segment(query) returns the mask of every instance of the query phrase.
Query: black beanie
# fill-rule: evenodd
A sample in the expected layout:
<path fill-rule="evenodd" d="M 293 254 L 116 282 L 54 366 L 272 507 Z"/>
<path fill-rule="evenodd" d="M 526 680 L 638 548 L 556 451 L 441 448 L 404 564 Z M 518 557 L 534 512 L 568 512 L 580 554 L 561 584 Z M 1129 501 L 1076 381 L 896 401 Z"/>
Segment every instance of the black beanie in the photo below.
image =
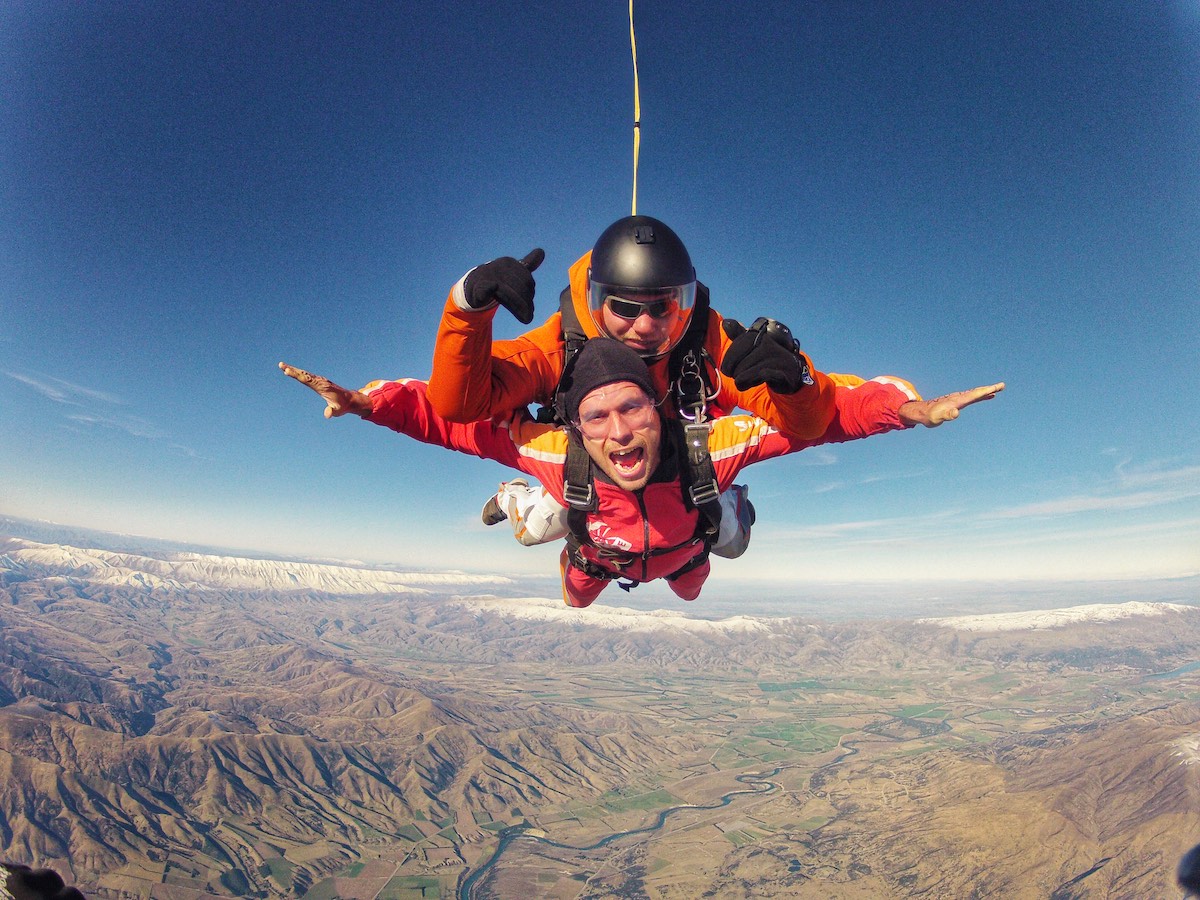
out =
<path fill-rule="evenodd" d="M 658 400 L 645 360 L 635 351 L 616 339 L 605 337 L 598 337 L 588 340 L 575 356 L 572 365 L 562 378 L 559 414 L 566 422 L 577 421 L 579 405 L 586 395 L 597 388 L 609 384 L 627 381 L 640 386 L 652 400 Z"/>

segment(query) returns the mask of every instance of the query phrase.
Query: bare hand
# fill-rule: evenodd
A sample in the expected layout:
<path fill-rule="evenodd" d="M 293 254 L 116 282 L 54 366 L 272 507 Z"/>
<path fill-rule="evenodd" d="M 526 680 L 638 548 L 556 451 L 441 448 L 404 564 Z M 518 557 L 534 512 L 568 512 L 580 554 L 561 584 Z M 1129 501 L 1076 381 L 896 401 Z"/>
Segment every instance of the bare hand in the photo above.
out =
<path fill-rule="evenodd" d="M 909 401 L 903 404 L 898 411 L 901 421 L 906 425 L 915 425 L 920 424 L 930 428 L 936 427 L 943 423 L 957 418 L 963 408 L 978 402 L 991 399 L 1006 387 L 1004 382 L 969 390 L 954 392 L 931 400 Z"/>
<path fill-rule="evenodd" d="M 370 400 L 367 395 L 359 391 L 346 389 L 322 376 L 316 375 L 280 362 L 279 367 L 285 375 L 305 385 L 322 397 L 327 404 L 323 414 L 327 418 L 334 418 L 350 413 L 363 417 L 369 415 L 372 409 Z"/>

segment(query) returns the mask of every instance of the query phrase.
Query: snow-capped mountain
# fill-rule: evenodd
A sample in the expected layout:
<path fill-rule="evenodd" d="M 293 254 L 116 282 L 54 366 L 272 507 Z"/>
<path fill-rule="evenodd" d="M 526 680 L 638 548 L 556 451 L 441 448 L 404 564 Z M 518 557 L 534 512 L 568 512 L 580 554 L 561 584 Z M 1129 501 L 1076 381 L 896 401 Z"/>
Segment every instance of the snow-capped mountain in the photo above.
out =
<path fill-rule="evenodd" d="M 503 576 L 399 571 L 341 565 L 177 552 L 140 554 L 35 542 L 16 538 L 0 539 L 0 578 L 5 570 L 24 577 L 82 579 L 111 586 L 142 586 L 148 589 L 315 591 L 336 595 L 355 595 L 422 592 L 427 589 L 486 588 L 513 583 Z"/>

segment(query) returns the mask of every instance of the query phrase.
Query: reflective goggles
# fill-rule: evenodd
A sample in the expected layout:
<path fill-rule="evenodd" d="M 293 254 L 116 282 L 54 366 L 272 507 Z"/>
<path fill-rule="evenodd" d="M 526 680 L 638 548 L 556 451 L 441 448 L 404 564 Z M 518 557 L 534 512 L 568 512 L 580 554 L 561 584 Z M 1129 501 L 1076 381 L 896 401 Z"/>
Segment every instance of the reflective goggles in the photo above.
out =
<path fill-rule="evenodd" d="M 695 282 L 677 286 L 671 286 L 648 290 L 622 287 L 593 282 L 590 287 L 589 305 L 594 312 L 605 306 L 616 317 L 632 321 L 645 313 L 654 319 L 663 319 L 682 310 L 689 310 L 694 302 L 696 287 Z"/>
<path fill-rule="evenodd" d="M 665 297 L 643 302 L 635 301 L 614 295 L 610 295 L 605 298 L 605 304 L 611 313 L 623 319 L 634 320 L 645 313 L 654 319 L 663 319 L 678 309 L 678 305 L 673 297 Z"/>
<path fill-rule="evenodd" d="M 612 416 L 617 415 L 628 429 L 636 431 L 649 425 L 657 413 L 656 405 L 647 397 L 643 396 L 627 400 L 615 408 L 594 410 L 580 416 L 575 424 L 577 428 L 585 437 L 598 440 L 607 436 L 611 430 Z"/>

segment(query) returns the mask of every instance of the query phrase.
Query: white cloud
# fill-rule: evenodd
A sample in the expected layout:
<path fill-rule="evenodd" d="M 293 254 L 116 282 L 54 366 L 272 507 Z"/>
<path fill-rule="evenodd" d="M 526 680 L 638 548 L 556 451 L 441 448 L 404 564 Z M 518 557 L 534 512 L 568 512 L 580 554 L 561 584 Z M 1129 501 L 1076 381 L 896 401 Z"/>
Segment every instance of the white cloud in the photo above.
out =
<path fill-rule="evenodd" d="M 154 424 L 139 417 L 110 411 L 112 407 L 124 407 L 129 405 L 125 399 L 115 394 L 80 385 L 52 376 L 6 371 L 8 377 L 32 389 L 46 399 L 71 407 L 78 407 L 87 411 L 72 411 L 65 414 L 68 422 L 88 428 L 108 428 L 124 432 L 131 436 L 147 440 L 168 442 L 169 447 L 187 457 L 197 458 L 198 454 L 191 448 L 170 441 L 169 436 Z"/>
<path fill-rule="evenodd" d="M 922 469 L 906 472 L 891 472 L 863 477 L 857 483 L 861 485 L 874 484 L 893 481 L 931 477 L 931 470 L 927 469 Z"/>
<path fill-rule="evenodd" d="M 126 401 L 114 394 L 75 384 L 52 376 L 30 375 L 8 371 L 7 376 L 33 389 L 48 399 L 58 402 L 75 405 L 84 405 L 95 402 L 117 405 L 126 405 Z"/>
<path fill-rule="evenodd" d="M 809 448 L 788 457 L 788 464 L 815 467 L 829 466 L 836 465 L 839 460 L 836 453 L 823 447 Z"/>
<path fill-rule="evenodd" d="M 1173 487 L 1178 486 L 1190 491 L 1189 495 L 1200 493 L 1200 466 L 1186 466 L 1168 469 L 1158 468 L 1145 468 L 1136 472 L 1126 472 L 1122 465 L 1119 472 L 1122 485 L 1130 487 L 1142 487 L 1166 485 Z"/>
<path fill-rule="evenodd" d="M 845 482 L 839 481 L 828 482 L 813 489 L 812 494 L 820 494 L 829 493 L 841 489 L 845 487 Z"/>
<path fill-rule="evenodd" d="M 151 424 L 135 417 L 123 417 L 117 418 L 93 414 L 75 413 L 67 416 L 68 420 L 87 426 L 105 427 L 123 431 L 133 436 L 153 440 L 165 439 L 165 435 L 158 429 Z"/>
<path fill-rule="evenodd" d="M 1145 470 L 1134 473 L 1119 471 L 1115 482 L 1098 488 L 1093 492 L 997 510 L 990 516 L 1001 519 L 1066 516 L 1095 511 L 1122 511 L 1160 506 L 1200 496 L 1200 467 L 1186 466 L 1181 468 Z"/>
<path fill-rule="evenodd" d="M 773 528 L 768 522 L 756 527 L 754 534 L 772 540 L 811 542 L 824 541 L 839 542 L 850 536 L 857 542 L 864 540 L 862 536 L 874 532 L 879 532 L 881 541 L 890 542 L 898 539 L 898 534 L 910 539 L 916 532 L 924 532 L 934 526 L 944 528 L 946 524 L 962 516 L 962 510 L 953 509 L 917 515 L 820 524 L 805 528 Z"/>
<path fill-rule="evenodd" d="M 998 518 L 1053 517 L 1071 515 L 1084 512 L 1129 510 L 1154 506 L 1179 499 L 1178 495 L 1162 492 L 1141 492 L 1120 496 L 1077 496 L 1036 503 L 995 511 L 991 516 Z"/>

